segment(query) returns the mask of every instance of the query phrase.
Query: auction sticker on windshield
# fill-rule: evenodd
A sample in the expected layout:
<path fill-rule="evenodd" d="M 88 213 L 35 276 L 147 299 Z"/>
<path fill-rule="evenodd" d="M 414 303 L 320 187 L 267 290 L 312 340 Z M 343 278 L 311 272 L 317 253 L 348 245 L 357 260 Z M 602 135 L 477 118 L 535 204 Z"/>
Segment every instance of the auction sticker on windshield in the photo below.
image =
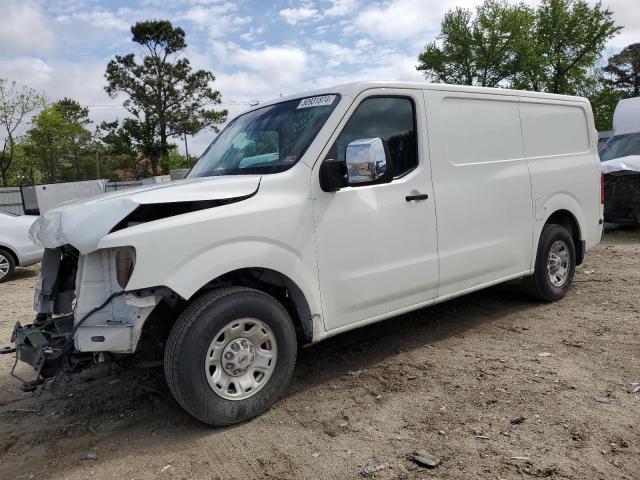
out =
<path fill-rule="evenodd" d="M 336 95 L 325 95 L 319 96 L 306 98 L 302 99 L 297 108 L 298 109 L 313 107 L 324 106 L 331 105 L 335 99 Z"/>

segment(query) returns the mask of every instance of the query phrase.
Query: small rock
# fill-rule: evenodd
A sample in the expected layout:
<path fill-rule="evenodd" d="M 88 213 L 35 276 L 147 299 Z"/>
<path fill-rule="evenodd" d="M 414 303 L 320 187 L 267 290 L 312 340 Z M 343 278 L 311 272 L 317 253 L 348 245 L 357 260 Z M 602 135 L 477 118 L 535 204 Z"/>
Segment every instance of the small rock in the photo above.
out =
<path fill-rule="evenodd" d="M 447 433 L 443 430 L 439 430 L 438 433 L 440 435 L 445 436 L 446 434 Z"/>
<path fill-rule="evenodd" d="M 628 393 L 639 393 L 640 391 L 640 383 L 630 383 L 628 386 L 628 390 L 627 388 Z"/>
<path fill-rule="evenodd" d="M 593 397 L 596 402 L 607 404 L 612 402 L 612 398 L 610 397 Z"/>
<path fill-rule="evenodd" d="M 97 453 L 93 452 L 87 452 L 84 458 L 88 460 L 97 460 Z"/>
<path fill-rule="evenodd" d="M 549 352 L 543 352 L 539 354 L 538 353 L 538 357 L 550 357 L 552 354 Z"/>
<path fill-rule="evenodd" d="M 438 466 L 441 462 L 441 458 L 432 455 L 423 450 L 418 450 L 412 453 L 412 460 L 416 463 L 422 466 L 429 468 L 434 468 Z"/>
<path fill-rule="evenodd" d="M 511 425 L 518 425 L 523 423 L 526 419 L 524 416 L 521 416 L 510 420 Z"/>
<path fill-rule="evenodd" d="M 319 452 L 316 452 L 312 454 L 312 457 L 317 458 L 321 455 L 320 454 Z"/>
<path fill-rule="evenodd" d="M 361 475 L 366 476 L 372 475 L 374 473 L 383 470 L 389 465 L 385 462 L 370 461 L 361 467 L 360 472 Z"/>

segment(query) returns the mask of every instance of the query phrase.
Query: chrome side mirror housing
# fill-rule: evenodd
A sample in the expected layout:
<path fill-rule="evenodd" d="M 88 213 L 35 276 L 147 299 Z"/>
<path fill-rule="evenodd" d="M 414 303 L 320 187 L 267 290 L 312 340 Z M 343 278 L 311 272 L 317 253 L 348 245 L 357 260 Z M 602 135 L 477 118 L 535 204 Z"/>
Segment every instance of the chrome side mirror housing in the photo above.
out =
<path fill-rule="evenodd" d="M 348 185 L 356 185 L 378 183 L 390 176 L 390 169 L 388 149 L 381 138 L 370 138 L 366 139 L 360 139 L 347 144 L 345 157 L 348 181 Z"/>

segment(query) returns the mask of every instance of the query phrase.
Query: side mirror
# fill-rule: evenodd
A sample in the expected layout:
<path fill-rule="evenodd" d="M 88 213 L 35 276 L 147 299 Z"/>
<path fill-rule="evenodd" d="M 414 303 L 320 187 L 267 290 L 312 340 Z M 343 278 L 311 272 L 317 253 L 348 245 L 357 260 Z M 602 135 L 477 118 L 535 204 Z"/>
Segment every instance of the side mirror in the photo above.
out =
<path fill-rule="evenodd" d="M 348 144 L 346 150 L 346 166 L 349 185 L 360 185 L 378 183 L 383 183 L 391 181 L 392 173 L 389 150 L 385 142 L 380 138 L 371 138 L 367 139 L 359 139 Z"/>

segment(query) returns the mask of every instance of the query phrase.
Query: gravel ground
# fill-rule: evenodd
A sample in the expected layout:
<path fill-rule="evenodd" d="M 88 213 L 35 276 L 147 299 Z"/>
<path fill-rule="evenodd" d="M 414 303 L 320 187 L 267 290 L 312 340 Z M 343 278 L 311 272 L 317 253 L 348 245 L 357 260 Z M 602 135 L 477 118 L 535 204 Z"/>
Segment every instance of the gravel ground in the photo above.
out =
<path fill-rule="evenodd" d="M 239 426 L 213 430 L 189 418 L 172 399 L 159 369 L 120 371 L 104 366 L 59 383 L 38 396 L 21 393 L 17 382 L 8 375 L 14 358 L 0 356 L 0 478 L 109 478 L 286 479 L 363 478 L 362 467 L 377 471 L 368 475 L 381 479 L 463 478 L 486 479 L 541 477 L 569 479 L 640 479 L 640 393 L 627 393 L 627 384 L 640 381 L 638 323 L 640 319 L 640 230 L 609 233 L 601 244 L 589 253 L 567 298 L 555 304 L 535 304 L 525 298 L 519 282 L 512 282 L 336 337 L 301 352 L 294 378 L 285 396 L 263 415 Z M 30 322 L 36 267 L 22 270 L 13 281 L 0 285 L 0 340 L 7 341 L 15 321 Z M 422 468 L 410 459 L 416 449 L 441 458 L 441 463 L 433 469 Z M 30 376 L 29 368 L 19 367 L 19 374 Z"/>

